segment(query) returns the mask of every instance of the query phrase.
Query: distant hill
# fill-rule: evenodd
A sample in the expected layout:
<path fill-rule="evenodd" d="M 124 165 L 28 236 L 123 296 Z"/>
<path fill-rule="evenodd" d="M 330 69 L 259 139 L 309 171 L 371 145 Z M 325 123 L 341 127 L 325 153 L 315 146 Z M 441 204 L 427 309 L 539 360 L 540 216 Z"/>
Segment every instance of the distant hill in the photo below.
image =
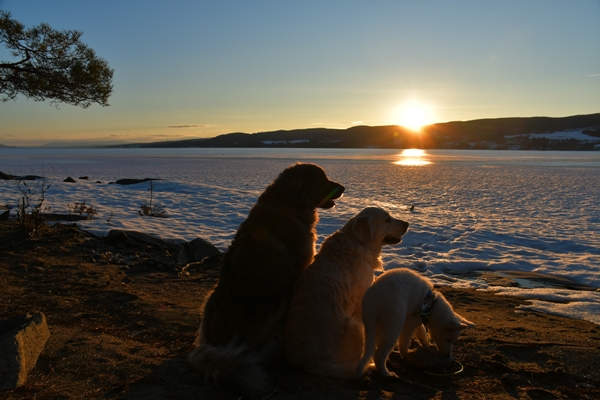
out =
<path fill-rule="evenodd" d="M 600 150 L 600 113 L 559 118 L 543 117 L 486 119 L 440 123 L 427 126 L 418 135 L 400 126 L 357 126 L 346 129 L 315 128 L 307 129 L 283 130 L 254 133 L 231 133 L 209 138 L 120 145 L 111 147 L 169 148 L 209 147 L 284 148 L 407 148 L 414 147 L 423 148 L 506 149 L 537 149 Z"/>

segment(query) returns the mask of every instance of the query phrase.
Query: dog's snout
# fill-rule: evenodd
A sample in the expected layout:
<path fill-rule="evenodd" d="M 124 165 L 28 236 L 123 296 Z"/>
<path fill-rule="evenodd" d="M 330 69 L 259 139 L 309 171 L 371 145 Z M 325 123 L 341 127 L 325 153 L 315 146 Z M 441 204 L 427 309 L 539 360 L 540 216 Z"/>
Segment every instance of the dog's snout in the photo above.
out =
<path fill-rule="evenodd" d="M 409 225 L 409 223 L 405 221 L 402 221 L 401 219 L 401 224 L 402 228 L 405 232 L 408 231 Z"/>

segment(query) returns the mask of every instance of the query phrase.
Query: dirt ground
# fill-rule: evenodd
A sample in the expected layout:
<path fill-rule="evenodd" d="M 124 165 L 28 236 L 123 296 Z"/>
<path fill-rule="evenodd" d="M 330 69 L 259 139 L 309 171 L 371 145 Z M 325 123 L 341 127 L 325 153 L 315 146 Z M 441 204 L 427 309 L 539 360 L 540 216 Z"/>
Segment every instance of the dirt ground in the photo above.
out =
<path fill-rule="evenodd" d="M 176 265 L 174 251 L 161 246 L 113 244 L 80 230 L 74 225 L 58 224 L 48 228 L 39 237 L 29 238 L 19 235 L 15 224 L 10 221 L 0 223 L 0 320 L 25 313 L 42 312 L 46 315 L 51 335 L 35 367 L 24 386 L 10 391 L 0 392 L 0 399 L 238 399 L 225 390 L 206 385 L 196 372 L 185 362 L 200 321 L 199 307 L 218 279 L 218 261 L 183 269 Z M 461 373 L 445 376 L 430 375 L 421 369 L 409 366 L 397 353 L 392 353 L 388 366 L 399 377 L 385 379 L 376 375 L 357 381 L 338 380 L 308 374 L 285 367 L 272 371 L 275 390 L 268 398 L 273 399 L 592 399 L 600 399 L 600 327 L 591 323 L 533 312 L 517 312 L 514 308 L 527 300 L 471 290 L 440 289 L 458 312 L 478 325 L 466 330 L 455 346 L 456 359 L 465 367 Z"/>

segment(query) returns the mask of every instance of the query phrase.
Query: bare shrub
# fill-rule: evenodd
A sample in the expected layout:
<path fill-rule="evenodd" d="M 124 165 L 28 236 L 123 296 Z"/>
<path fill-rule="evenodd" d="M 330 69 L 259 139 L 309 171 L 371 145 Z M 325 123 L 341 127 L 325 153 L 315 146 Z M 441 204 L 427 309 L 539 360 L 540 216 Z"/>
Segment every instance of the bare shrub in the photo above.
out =
<path fill-rule="evenodd" d="M 50 207 L 44 206 L 46 192 L 51 186 L 51 184 L 47 184 L 45 179 L 29 181 L 29 184 L 23 180 L 17 181 L 17 187 L 21 195 L 21 198 L 18 203 L 16 211 L 16 218 L 19 225 L 33 237 L 45 223 L 44 214 L 50 211 Z"/>
<path fill-rule="evenodd" d="M 81 216 L 86 215 L 87 219 L 93 219 L 96 214 L 98 214 L 98 210 L 91 205 L 87 206 L 85 201 L 81 202 L 76 202 L 72 205 L 68 206 L 70 214 L 73 214 Z"/>
<path fill-rule="evenodd" d="M 164 206 L 157 203 L 153 204 L 153 192 L 154 184 L 152 180 L 150 180 L 150 186 L 148 190 L 150 192 L 150 196 L 149 203 L 145 203 L 140 206 L 140 210 L 137 212 L 141 216 L 146 216 L 166 218 L 167 217 L 166 212 Z"/>

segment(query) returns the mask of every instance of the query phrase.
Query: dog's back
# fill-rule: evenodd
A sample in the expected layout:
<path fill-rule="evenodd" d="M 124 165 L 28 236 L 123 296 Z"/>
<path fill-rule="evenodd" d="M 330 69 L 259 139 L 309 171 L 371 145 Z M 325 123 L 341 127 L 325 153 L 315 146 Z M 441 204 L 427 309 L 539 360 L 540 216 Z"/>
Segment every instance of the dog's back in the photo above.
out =
<path fill-rule="evenodd" d="M 375 353 L 377 343 L 379 353 L 379 347 L 391 346 L 395 344 L 407 318 L 415 311 L 419 310 L 425 296 L 433 287 L 431 282 L 409 269 L 403 268 L 388 271 L 381 275 L 365 293 L 362 302 L 362 319 L 364 326 L 364 342 L 363 355 L 356 370 L 356 375 L 361 376 L 364 372 L 366 366 Z M 381 373 L 386 374 L 385 361 L 375 359 Z M 411 335 L 415 327 L 410 327 Z M 388 351 L 384 357 L 387 358 Z"/>
<path fill-rule="evenodd" d="M 260 366 L 283 358 L 283 325 L 293 286 L 299 275 L 312 261 L 316 239 L 315 226 L 318 220 L 316 207 L 333 207 L 333 199 L 340 197 L 344 189 L 341 185 L 328 180 L 320 167 L 309 164 L 298 164 L 283 171 L 279 176 L 262 194 L 244 222 L 240 226 L 223 260 L 219 283 L 205 303 L 198 341 L 199 347 L 190 354 L 189 359 L 192 365 L 205 373 L 205 378 L 214 380 L 250 397 L 263 392 L 267 386 L 267 376 Z"/>
<path fill-rule="evenodd" d="M 353 377 L 358 362 L 362 354 L 363 330 L 361 319 L 362 298 L 365 291 L 370 287 L 374 277 L 374 271 L 381 268 L 380 258 L 382 246 L 389 244 L 397 244 L 408 228 L 408 223 L 392 218 L 386 210 L 369 206 L 352 218 L 339 230 L 324 241 L 313 263 L 303 272 L 294 289 L 294 294 L 287 318 L 285 333 L 286 355 L 290 363 L 312 373 L 337 377 Z"/>
<path fill-rule="evenodd" d="M 357 376 L 362 376 L 366 366 L 373 356 L 377 370 L 384 376 L 390 375 L 385 364 L 388 356 L 397 342 L 402 356 L 408 355 L 411 338 L 414 332 L 422 345 L 430 344 L 423 324 L 427 324 L 431 337 L 436 343 L 439 353 L 444 357 L 449 357 L 452 350 L 452 344 L 458 337 L 461 331 L 474 324 L 453 311 L 452 307 L 441 293 L 433 291 L 433 285 L 430 280 L 409 269 L 402 268 L 388 271 L 379 277 L 365 293 L 363 300 L 362 317 L 365 335 L 364 352 L 356 371 Z"/>
<path fill-rule="evenodd" d="M 360 318 L 360 311 L 362 294 L 371 284 L 373 277 L 373 271 L 370 261 L 373 255 L 340 232 L 336 232 L 325 240 L 314 261 L 300 277 L 295 287 L 294 294 L 286 323 L 285 337 L 286 341 L 286 354 L 289 362 L 315 374 L 331 376 L 351 376 L 354 372 L 362 344 L 362 326 Z"/>

